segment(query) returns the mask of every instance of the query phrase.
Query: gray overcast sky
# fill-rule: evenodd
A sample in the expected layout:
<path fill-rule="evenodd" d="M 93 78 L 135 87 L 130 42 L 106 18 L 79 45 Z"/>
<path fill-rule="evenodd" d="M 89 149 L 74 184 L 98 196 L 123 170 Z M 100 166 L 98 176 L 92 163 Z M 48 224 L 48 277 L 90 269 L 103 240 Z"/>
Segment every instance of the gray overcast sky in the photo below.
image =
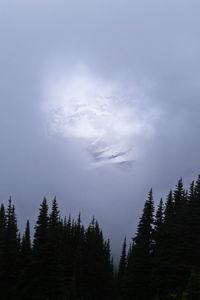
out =
<path fill-rule="evenodd" d="M 38 207 L 45 194 L 50 201 L 55 194 L 64 214 L 71 212 L 75 217 L 80 210 L 85 224 L 94 215 L 100 222 L 106 236 L 110 236 L 114 254 L 118 254 L 124 236 L 133 236 L 149 189 L 153 187 L 156 204 L 161 196 L 165 197 L 170 188 L 174 186 L 181 175 L 186 185 L 200 173 L 199 155 L 200 151 L 199 129 L 200 125 L 200 21 L 199 17 L 200 1 L 171 0 L 167 1 L 155 0 L 119 0 L 27 1 L 0 1 L 0 183 L 0 198 L 4 203 L 12 195 L 23 228 L 26 216 L 34 221 L 38 211 Z M 80 127 L 77 138 L 64 133 L 68 126 L 61 127 L 72 106 L 63 107 L 68 100 L 65 85 L 72 90 L 72 97 L 87 97 L 95 94 L 94 101 L 98 101 L 98 93 L 107 93 L 104 98 L 123 97 L 118 103 L 111 107 L 109 112 L 113 122 L 117 123 L 120 110 L 125 111 L 119 127 L 129 128 L 139 126 L 136 134 L 120 132 L 119 138 L 136 149 L 132 167 L 125 168 L 113 163 L 97 167 L 90 167 L 89 155 L 86 150 L 88 145 L 80 136 Z M 52 126 L 58 103 L 62 108 L 59 129 Z M 113 131 L 109 129 L 105 137 L 107 145 L 113 142 Z M 88 91 L 83 91 L 82 80 L 87 77 Z M 105 128 L 102 119 L 98 120 L 97 129 Z M 90 103 L 90 111 L 97 108 Z M 76 122 L 85 122 L 82 116 Z M 80 71 L 79 65 L 87 71 Z M 48 111 L 48 106 L 53 106 L 52 110 Z M 128 107 L 130 114 L 126 115 Z M 112 90 L 107 91 L 110 85 Z M 83 128 L 85 123 L 80 123 Z"/>

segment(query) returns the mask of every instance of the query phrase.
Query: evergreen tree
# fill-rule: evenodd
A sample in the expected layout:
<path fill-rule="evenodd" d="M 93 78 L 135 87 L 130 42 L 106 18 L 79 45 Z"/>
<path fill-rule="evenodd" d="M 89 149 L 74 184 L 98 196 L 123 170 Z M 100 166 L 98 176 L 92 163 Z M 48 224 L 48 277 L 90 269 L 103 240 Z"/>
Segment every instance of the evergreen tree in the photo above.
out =
<path fill-rule="evenodd" d="M 52 205 L 52 210 L 50 214 L 49 220 L 49 224 L 50 228 L 56 231 L 57 231 L 58 227 L 58 226 L 60 223 L 60 213 L 58 207 L 57 201 L 56 200 L 56 196 L 53 200 Z"/>
<path fill-rule="evenodd" d="M 27 293 L 27 287 L 28 283 L 32 280 L 32 275 L 34 274 L 30 274 L 30 266 L 32 259 L 32 252 L 30 234 L 30 226 L 29 219 L 28 221 L 27 219 L 25 232 L 22 238 L 20 256 L 20 270 L 18 275 L 17 288 L 17 299 L 24 300 L 28 300 Z"/>
<path fill-rule="evenodd" d="M 64 280 L 64 270 L 62 264 L 63 259 L 62 258 L 63 253 L 61 248 L 62 228 L 62 224 L 60 220 L 60 214 L 57 203 L 56 198 L 54 198 L 52 205 L 52 210 L 49 217 L 49 223 L 48 244 L 48 248 L 49 248 L 47 260 L 48 262 L 48 271 L 47 275 L 48 289 L 48 294 L 49 300 L 63 299 L 65 293 Z"/>
<path fill-rule="evenodd" d="M 187 241 L 187 231 L 188 223 L 187 225 L 188 213 L 188 197 L 187 193 L 183 188 L 182 178 L 178 183 L 174 192 L 175 216 L 173 232 L 174 236 L 173 245 L 173 249 L 174 253 L 172 255 L 172 260 L 174 263 L 174 270 L 172 275 L 171 273 L 172 283 L 174 290 L 180 298 L 183 290 L 183 286 L 185 286 L 191 269 L 190 265 L 188 263 L 188 251 L 189 251 L 188 247 L 189 245 Z"/>
<path fill-rule="evenodd" d="M 200 241 L 198 237 L 200 236 L 200 174 L 195 184 L 193 182 L 190 188 L 189 201 L 189 220 L 188 239 L 188 243 L 190 246 L 190 260 L 189 258 L 192 267 L 196 269 L 200 272 L 200 258 L 199 254 L 200 246 Z"/>
<path fill-rule="evenodd" d="M 6 293 L 6 283 L 5 279 L 6 267 L 5 263 L 6 251 L 5 237 L 6 229 L 6 214 L 4 205 L 2 203 L 0 210 L 0 286 L 1 296 L 2 298 L 5 297 Z"/>
<path fill-rule="evenodd" d="M 164 213 L 163 202 L 162 198 L 161 198 L 155 217 L 154 225 L 153 238 L 154 245 L 153 248 L 153 253 L 152 266 L 153 264 L 152 271 L 152 278 L 151 287 L 153 291 L 154 295 L 158 296 L 160 293 L 160 282 L 162 281 L 162 277 L 163 275 L 161 271 L 160 273 L 160 262 L 161 264 L 159 253 L 160 255 L 160 249 L 162 245 L 163 237 L 163 231 Z"/>
<path fill-rule="evenodd" d="M 125 237 L 122 249 L 122 251 L 120 259 L 118 274 L 118 283 L 119 295 L 122 296 L 124 295 L 125 289 L 125 278 L 127 263 L 126 246 L 126 237 Z"/>
<path fill-rule="evenodd" d="M 107 243 L 104 242 L 102 231 L 100 230 L 98 222 L 93 219 L 88 228 L 86 232 L 85 257 L 85 271 L 86 269 L 85 276 L 86 274 L 85 283 L 85 287 L 87 295 L 86 299 L 91 300 L 112 299 L 113 279 L 112 265 L 110 257 L 110 249 L 109 242 Z"/>
<path fill-rule="evenodd" d="M 30 260 L 31 254 L 31 247 L 30 230 L 30 224 L 28 219 L 26 225 L 25 233 L 22 238 L 22 240 L 21 253 L 23 258 L 23 262 L 28 262 Z"/>
<path fill-rule="evenodd" d="M 66 288 L 68 291 L 69 292 L 70 287 L 70 283 L 73 271 L 73 251 L 72 244 L 73 246 L 72 237 L 72 230 L 71 217 L 70 214 L 67 222 L 66 218 L 67 217 L 65 217 L 62 229 L 62 240 L 63 258 L 62 256 L 63 261 L 62 263 L 64 270 L 64 280 Z"/>
<path fill-rule="evenodd" d="M 2 294 L 6 293 L 6 299 L 11 300 L 15 298 L 16 288 L 17 277 L 19 269 L 19 246 L 20 248 L 18 237 L 18 233 L 17 222 L 15 213 L 15 209 L 10 196 L 6 215 L 6 221 L 5 240 L 4 271 L 3 269 L 4 276 L 3 281 L 5 289 L 5 290 Z"/>
<path fill-rule="evenodd" d="M 33 248 L 34 248 L 34 252 L 37 256 L 41 257 L 41 255 L 43 256 L 46 249 L 48 238 L 49 219 L 48 212 L 48 207 L 46 198 L 44 198 L 40 208 L 40 211 L 37 222 L 36 221 Z"/>
<path fill-rule="evenodd" d="M 161 197 L 160 201 L 156 214 L 154 224 L 154 241 L 157 246 L 161 240 L 161 237 L 162 227 L 164 219 L 164 216 L 163 201 Z"/>
<path fill-rule="evenodd" d="M 48 265 L 50 257 L 49 256 L 49 224 L 48 207 L 46 198 L 44 198 L 40 206 L 39 215 L 36 223 L 34 236 L 33 247 L 33 259 L 29 269 L 32 274 L 32 280 L 27 284 L 26 295 L 27 299 L 49 299 L 48 286 L 48 280 L 47 276 L 48 272 Z"/>
<path fill-rule="evenodd" d="M 129 259 L 127 269 L 127 282 L 126 299 L 132 299 L 132 298 L 144 300 L 148 299 L 152 299 L 151 291 L 150 286 L 152 266 L 153 239 L 153 221 L 154 206 L 153 199 L 152 190 L 150 190 L 148 199 L 145 203 L 143 213 L 139 223 L 136 236 L 133 240 L 132 252 Z"/>
<path fill-rule="evenodd" d="M 175 208 L 173 198 L 173 193 L 171 189 L 168 195 L 166 204 L 164 214 L 164 224 L 167 226 L 171 226 L 173 224 L 175 213 Z"/>
<path fill-rule="evenodd" d="M 154 291 L 158 299 L 170 299 L 172 294 L 181 296 L 183 287 L 186 283 L 190 267 L 187 260 L 188 256 L 187 230 L 188 206 L 187 193 L 183 189 L 182 179 L 180 179 L 174 192 L 170 191 L 167 200 L 164 215 L 164 221 L 161 228 L 159 243 L 157 240 L 156 245 L 154 259 L 154 271 L 153 275 L 154 281 L 153 280 Z"/>
<path fill-rule="evenodd" d="M 178 181 L 178 183 L 174 192 L 174 200 L 175 214 L 178 215 L 179 215 L 179 214 L 184 203 L 184 194 L 182 178 Z"/>

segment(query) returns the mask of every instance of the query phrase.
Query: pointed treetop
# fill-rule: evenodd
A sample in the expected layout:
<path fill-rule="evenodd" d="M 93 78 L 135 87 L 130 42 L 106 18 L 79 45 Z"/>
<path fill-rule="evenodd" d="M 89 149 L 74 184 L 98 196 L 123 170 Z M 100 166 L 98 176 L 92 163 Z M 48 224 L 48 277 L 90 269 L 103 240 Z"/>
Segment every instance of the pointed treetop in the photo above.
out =
<path fill-rule="evenodd" d="M 194 194 L 194 187 L 195 185 L 193 180 L 190 186 L 189 195 L 189 197 L 193 198 Z"/>
<path fill-rule="evenodd" d="M 119 265 L 118 278 L 120 286 L 121 285 L 121 281 L 122 281 L 124 276 L 127 264 L 127 260 L 126 247 L 126 238 L 125 236 L 123 244 L 122 249 Z"/>
<path fill-rule="evenodd" d="M 156 231 L 160 229 L 160 228 L 163 223 L 163 215 L 164 213 L 163 202 L 162 198 L 161 198 L 159 203 L 155 218 L 155 223 L 154 221 L 155 227 L 155 229 Z"/>
<path fill-rule="evenodd" d="M 171 189 L 168 195 L 165 207 L 164 216 L 164 220 L 167 221 L 173 217 L 174 213 L 174 204 L 172 191 Z"/>
<path fill-rule="evenodd" d="M 58 209 L 58 205 L 56 199 L 56 197 L 54 197 L 52 204 L 52 210 L 50 216 L 50 226 L 54 227 L 58 225 L 59 223 L 59 213 L 60 213 Z"/>
<path fill-rule="evenodd" d="M 78 227 L 80 227 L 81 223 L 81 213 L 79 211 L 77 223 Z"/>

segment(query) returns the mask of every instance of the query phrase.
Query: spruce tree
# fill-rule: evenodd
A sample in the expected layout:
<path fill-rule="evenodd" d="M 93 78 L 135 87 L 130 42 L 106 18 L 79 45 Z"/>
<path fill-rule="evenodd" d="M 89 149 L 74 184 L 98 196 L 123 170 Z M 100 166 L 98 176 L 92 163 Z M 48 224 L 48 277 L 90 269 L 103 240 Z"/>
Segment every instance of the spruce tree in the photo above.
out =
<path fill-rule="evenodd" d="M 157 246 L 158 245 L 161 239 L 162 225 L 163 225 L 164 217 L 163 201 L 161 197 L 159 204 L 155 217 L 154 226 L 154 242 Z"/>
<path fill-rule="evenodd" d="M 26 225 L 25 233 L 22 238 L 21 254 L 22 254 L 23 259 L 24 263 L 26 261 L 28 262 L 31 256 L 31 247 L 30 230 L 30 225 L 29 220 L 27 220 Z"/>
<path fill-rule="evenodd" d="M 190 189 L 189 200 L 189 214 L 190 218 L 189 219 L 189 234 L 188 232 L 189 237 L 190 253 L 191 253 L 190 258 L 191 266 L 197 269 L 200 273 L 200 258 L 199 254 L 200 248 L 200 241 L 198 237 L 200 236 L 200 176 L 199 174 L 197 181 L 191 185 Z"/>
<path fill-rule="evenodd" d="M 5 260 L 6 256 L 6 246 L 5 242 L 6 224 L 6 214 L 4 205 L 2 203 L 0 210 L 0 289 L 1 297 L 4 297 L 6 293 L 6 282 L 5 278 L 6 268 Z"/>
<path fill-rule="evenodd" d="M 161 198 L 155 217 L 154 225 L 153 238 L 153 244 L 154 242 L 153 249 L 152 268 L 152 272 L 151 287 L 153 291 L 154 295 L 159 296 L 160 292 L 160 283 L 162 280 L 162 272 L 160 272 L 160 262 L 161 264 L 160 257 L 160 249 L 162 246 L 163 235 L 163 231 L 164 213 L 163 202 L 162 198 Z"/>
<path fill-rule="evenodd" d="M 47 276 L 48 272 L 49 254 L 49 224 L 48 207 L 46 198 L 44 198 L 40 206 L 39 215 L 36 223 L 34 236 L 33 247 L 33 259 L 32 263 L 30 267 L 32 274 L 32 279 L 27 287 L 27 297 L 29 300 L 30 294 L 33 299 L 48 299 L 49 295 L 48 286 L 48 280 Z"/>
<path fill-rule="evenodd" d="M 48 269 L 47 277 L 48 285 L 48 294 L 49 300 L 63 299 L 65 291 L 64 282 L 64 271 L 62 263 L 63 259 L 62 258 L 63 255 L 61 247 L 62 243 L 61 244 L 62 232 L 62 224 L 60 218 L 60 214 L 57 202 L 55 197 L 52 203 L 52 210 L 49 217 L 49 221 L 48 244 L 48 258 L 47 256 L 48 265 L 47 269 Z"/>
<path fill-rule="evenodd" d="M 65 218 L 63 223 L 62 232 L 62 241 L 63 257 L 62 255 L 63 262 L 62 262 L 64 270 L 64 283 L 69 292 L 70 287 L 70 283 L 73 271 L 73 249 L 72 244 L 73 246 L 72 237 L 72 230 L 71 217 L 70 214 L 67 222 L 66 217 Z"/>
<path fill-rule="evenodd" d="M 29 284 L 32 279 L 33 274 L 32 273 L 32 264 L 31 266 L 32 258 L 32 251 L 30 235 L 30 225 L 29 220 L 27 220 L 26 225 L 25 232 L 22 238 L 20 256 L 20 270 L 18 275 L 17 288 L 17 299 L 23 300 L 27 300 L 31 299 L 27 293 L 27 289 L 29 286 Z"/>
<path fill-rule="evenodd" d="M 105 243 L 103 237 L 102 231 L 100 230 L 98 222 L 93 219 L 88 228 L 86 232 L 85 255 L 85 277 L 86 275 L 85 282 L 85 286 L 88 300 L 97 300 L 106 299 L 104 300 L 112 299 L 113 280 L 112 263 L 110 257 L 110 247 L 109 242 Z"/>
<path fill-rule="evenodd" d="M 174 200 L 175 214 L 178 215 L 179 215 L 182 207 L 184 203 L 184 194 L 182 178 L 178 181 L 178 185 L 177 183 L 176 188 L 174 191 Z"/>
<path fill-rule="evenodd" d="M 183 286 L 185 286 L 190 272 L 190 268 L 188 260 L 189 249 L 189 245 L 187 240 L 188 236 L 187 233 L 188 223 L 187 225 L 188 219 L 188 194 L 183 188 L 182 178 L 178 183 L 174 192 L 175 216 L 173 232 L 174 234 L 173 248 L 174 252 L 172 256 L 172 259 L 174 263 L 174 269 L 175 269 L 171 275 L 172 281 L 172 285 L 174 286 L 174 290 L 180 298 L 182 292 Z"/>
<path fill-rule="evenodd" d="M 151 289 L 150 286 L 152 266 L 153 239 L 153 220 L 154 206 L 152 190 L 151 188 L 148 199 L 145 203 L 142 216 L 139 223 L 136 236 L 133 240 L 132 252 L 129 259 L 127 269 L 127 277 L 126 298 L 130 299 L 134 298 L 144 300 L 148 299 L 152 299 Z"/>
<path fill-rule="evenodd" d="M 118 283 L 119 295 L 122 296 L 124 295 L 125 289 L 125 278 L 127 263 L 126 245 L 126 236 L 123 243 L 122 251 L 119 264 L 118 277 Z"/>
<path fill-rule="evenodd" d="M 19 268 L 19 247 L 20 247 L 18 238 L 18 234 L 17 221 L 15 213 L 15 209 L 10 196 L 6 215 L 6 220 L 5 241 L 5 248 L 4 265 L 5 269 L 3 270 L 4 276 L 3 280 L 8 300 L 12 300 L 15 296 L 16 290 L 16 285 Z"/>

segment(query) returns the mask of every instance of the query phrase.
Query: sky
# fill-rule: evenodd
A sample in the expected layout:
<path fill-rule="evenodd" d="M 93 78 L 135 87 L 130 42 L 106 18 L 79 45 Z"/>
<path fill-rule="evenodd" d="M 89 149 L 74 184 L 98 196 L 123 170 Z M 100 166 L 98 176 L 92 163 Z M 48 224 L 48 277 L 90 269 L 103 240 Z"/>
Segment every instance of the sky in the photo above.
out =
<path fill-rule="evenodd" d="M 24 226 L 27 217 L 34 224 L 42 198 L 46 196 L 50 204 L 56 194 L 63 216 L 71 213 L 74 218 L 81 212 L 83 222 L 87 225 L 93 215 L 98 219 L 106 237 L 111 239 L 112 250 L 116 260 L 119 255 L 123 239 L 125 235 L 130 239 L 135 233 L 137 224 L 150 188 L 153 188 L 155 205 L 161 196 L 165 199 L 169 189 L 174 187 L 181 175 L 186 186 L 200 173 L 199 155 L 200 151 L 199 131 L 200 125 L 200 36 L 199 1 L 171 0 L 166 1 L 156 0 L 101 0 L 17 1 L 1 0 L 0 5 L 0 172 L 0 201 L 6 203 L 10 194 L 15 204 L 21 230 Z"/>

